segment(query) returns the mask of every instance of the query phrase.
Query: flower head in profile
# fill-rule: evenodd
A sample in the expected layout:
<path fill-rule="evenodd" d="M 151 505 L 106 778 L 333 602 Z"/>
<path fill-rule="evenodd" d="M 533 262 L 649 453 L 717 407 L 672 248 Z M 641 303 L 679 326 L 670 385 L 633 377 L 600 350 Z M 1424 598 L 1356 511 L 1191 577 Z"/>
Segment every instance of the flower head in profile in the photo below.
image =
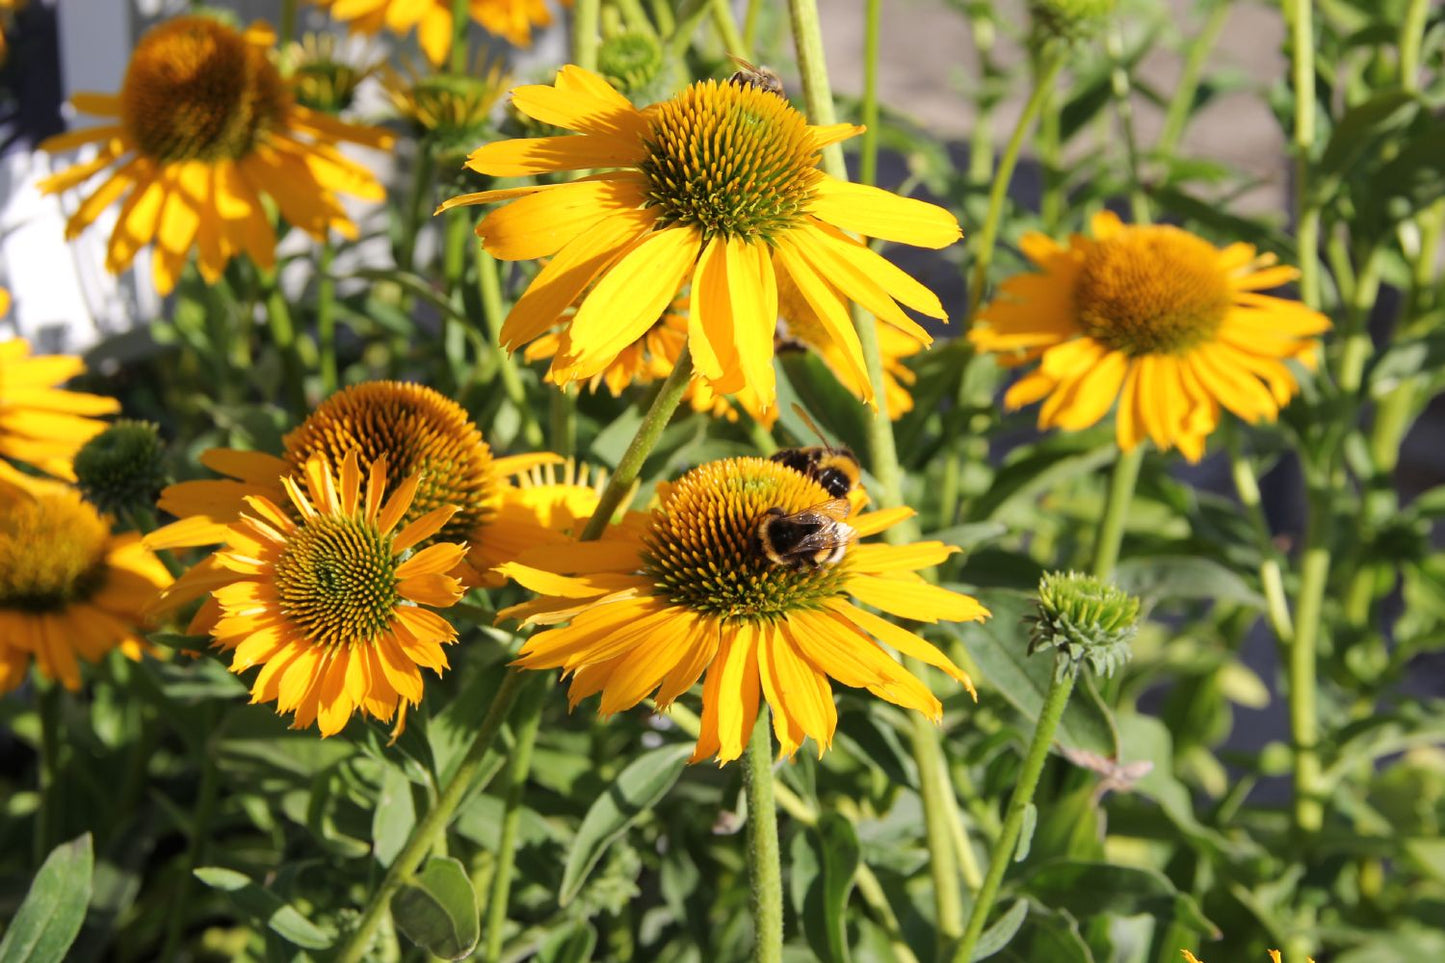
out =
<path fill-rule="evenodd" d="M 1041 270 L 1005 280 L 999 298 L 984 311 L 969 337 L 980 350 L 997 352 L 1005 365 L 1040 363 L 1007 391 L 1004 404 L 1013 409 L 1042 400 L 1038 426 L 1077 430 L 1094 425 L 1116 405 L 1116 438 L 1121 449 L 1131 450 L 1148 437 L 1161 449 L 1176 447 L 1192 462 L 1202 457 L 1207 437 L 1218 427 L 1221 405 L 1249 423 L 1274 419 L 1300 387 L 1286 361 L 1315 366 L 1320 336 L 1330 325 L 1328 318 L 1296 302 L 1258 293 L 1294 279 L 1295 269 L 1275 265 L 1241 242 L 1222 249 L 1172 226 L 1126 226 L 1109 211 L 1094 217 L 1092 238 L 1074 236 L 1066 248 L 1037 233 L 1024 236 L 1023 249 Z"/>
<path fill-rule="evenodd" d="M 355 711 L 386 721 L 420 702 L 423 690 L 422 667 L 441 673 L 448 665 L 442 645 L 455 641 L 457 631 L 445 619 L 424 607 L 448 608 L 464 594 L 460 583 L 448 574 L 467 551 L 461 543 L 435 542 L 417 551 L 417 547 L 440 532 L 456 509 L 441 505 L 403 525 L 422 481 L 413 474 L 382 501 L 388 487 L 386 458 L 375 460 L 365 481 L 355 451 L 342 458 L 338 475 L 319 454 L 304 465 L 304 487 L 289 477 L 283 483 L 291 510 L 285 510 L 264 496 L 247 497 L 247 510 L 229 528 L 216 565 L 229 579 L 213 589 L 212 602 L 199 612 L 192 628 L 208 627 L 218 647 L 232 653 L 231 671 L 238 673 L 261 666 L 251 690 L 253 703 L 276 702 L 278 713 L 294 712 L 294 729 L 316 724 L 324 737 L 340 732 Z"/>
<path fill-rule="evenodd" d="M 482 60 L 468 72 L 459 74 L 419 70 L 409 63 L 400 70 L 389 68 L 382 74 L 384 88 L 396 112 L 408 122 L 419 136 L 426 138 L 442 163 L 459 167 L 476 141 L 483 136 L 490 123 L 493 108 L 505 90 L 508 80 L 503 63 Z"/>
<path fill-rule="evenodd" d="M 384 29 L 398 35 L 405 35 L 415 29 L 419 45 L 433 66 L 445 61 L 453 41 L 453 0 L 312 0 L 337 20 L 346 23 L 350 32 L 373 35 Z M 471 19 L 490 33 L 520 47 L 530 46 L 533 30 L 549 26 L 553 20 L 544 0 L 469 0 L 468 7 Z"/>
<path fill-rule="evenodd" d="M 369 51 L 347 47 L 345 41 L 331 33 L 309 33 L 285 47 L 278 56 L 278 64 L 298 103 L 307 108 L 329 114 L 338 114 L 350 108 L 360 85 L 381 67 L 378 56 Z"/>
<path fill-rule="evenodd" d="M 138 534 L 113 535 L 109 521 L 67 484 L 26 478 L 24 486 L 0 490 L 0 695 L 18 686 L 32 660 L 40 673 L 74 691 L 81 686 L 78 659 L 95 662 L 117 647 L 130 658 L 138 658 L 146 647 L 140 629 L 147 604 L 172 580 L 163 564 L 141 544 Z"/>
<path fill-rule="evenodd" d="M 565 538 L 541 523 L 526 501 L 506 497 L 511 475 L 559 458 L 546 452 L 498 459 L 462 407 L 426 385 L 376 380 L 349 387 L 329 397 L 283 439 L 284 451 L 280 457 L 262 452 L 213 449 L 202 454 L 201 463 L 227 478 L 181 482 L 163 489 L 158 505 L 178 519 L 146 536 L 154 549 L 218 545 L 244 509 L 247 496 L 262 496 L 283 507 L 290 504 L 281 479 L 298 473 L 317 454 L 334 466 L 354 451 L 364 472 L 383 460 L 391 490 L 415 475 L 420 479 L 405 512 L 408 523 L 444 505 L 455 509 L 435 538 L 469 545 L 458 574 L 466 584 L 481 584 L 488 569 L 509 559 L 521 548 Z M 173 607 L 204 594 L 222 574 L 207 560 L 189 570 L 165 597 Z"/>
<path fill-rule="evenodd" d="M 1205 963 L 1188 950 L 1181 950 L 1182 956 L 1185 963 Z M 1282 956 L 1279 950 L 1269 950 L 1270 963 L 1282 963 Z M 1314 963 L 1313 959 L 1308 959 L 1305 963 Z"/>
<path fill-rule="evenodd" d="M 273 202 L 285 221 L 321 240 L 332 230 L 352 239 L 358 231 L 341 206 L 338 191 L 371 201 L 383 200 L 384 189 L 370 171 L 341 153 L 337 142 L 349 141 L 377 148 L 390 145 L 392 136 L 379 129 L 352 125 L 300 105 L 268 54 L 273 40 L 269 29 L 255 25 L 243 34 L 210 17 L 181 16 L 155 26 L 141 38 L 132 54 L 119 95 L 81 93 L 71 100 L 79 111 L 108 119 L 103 125 L 56 135 L 40 145 L 53 153 L 94 144 L 95 155 L 41 182 L 42 192 L 54 193 L 76 188 L 104 172 L 104 180 L 81 201 L 65 227 L 68 239 L 79 235 L 106 209 L 119 201 L 119 215 L 109 240 L 106 267 L 116 274 L 129 266 L 140 249 L 154 243 L 153 280 L 162 295 L 172 290 L 193 250 L 203 279 L 214 283 L 232 257 L 243 253 L 264 269 L 275 267 L 276 238 L 266 204 Z"/>
<path fill-rule="evenodd" d="M 24 482 L 22 476 L 9 462 L 18 462 L 55 477 L 74 480 L 72 461 L 83 444 L 106 429 L 106 423 L 94 417 L 118 412 L 120 404 L 113 398 L 66 390 L 57 386 L 84 371 L 84 364 L 79 357 L 60 355 L 31 355 L 29 343 L 23 339 L 0 340 L 0 489 Z"/>
<path fill-rule="evenodd" d="M 665 708 L 704 676 L 702 729 L 693 760 L 715 756 L 724 763 L 741 755 L 764 698 L 772 710 L 773 725 L 783 753 L 794 754 L 805 738 L 812 738 L 820 753 L 831 744 L 837 720 L 830 679 L 938 719 L 942 704 L 924 684 L 900 665 L 883 645 L 939 668 L 971 690 L 968 677 L 931 644 L 857 604 L 871 606 L 896 617 L 925 622 L 985 619 L 988 613 L 975 599 L 932 585 L 917 573 L 956 551 L 938 541 L 899 546 L 855 543 L 910 516 L 909 509 L 882 511 L 835 520 L 849 503 L 832 502 L 820 484 L 792 468 L 762 458 L 738 458 L 705 463 L 666 488 L 651 515 L 636 513 L 595 541 L 538 549 L 499 569 L 538 596 L 500 614 L 538 625 L 568 624 L 532 635 L 523 646 L 516 664 L 529 669 L 561 668 L 571 679 L 572 704 L 600 692 L 603 715 L 628 709 L 650 694 Z M 801 527 L 827 522 L 834 536 L 822 561 L 779 553 L 788 534 L 772 528 L 771 554 L 760 539 L 760 525 L 800 513 L 813 515 L 790 520 Z"/>
<path fill-rule="evenodd" d="M 715 392 L 731 394 L 750 387 L 765 408 L 775 400 L 773 359 L 780 284 L 795 286 L 871 401 L 863 355 L 847 309 L 850 299 L 925 345 L 932 339 L 899 305 L 939 319 L 947 317 L 933 293 L 846 232 L 926 247 L 943 248 L 961 237 L 956 219 L 940 207 L 829 177 L 818 168 L 823 148 L 862 131 L 851 124 L 814 127 L 782 97 L 758 87 L 736 82 L 698 81 L 670 99 L 639 111 L 600 76 L 576 66 L 565 66 L 552 84 L 514 88 L 513 105 L 525 115 L 576 134 L 491 142 L 472 153 L 467 166 L 491 177 L 514 177 L 602 169 L 600 173 L 572 181 L 486 191 L 452 198 L 440 208 L 509 201 L 483 219 L 477 229 L 486 250 L 502 260 L 549 259 L 506 318 L 500 337 L 509 349 L 530 342 L 559 323 L 572 304 L 579 307 L 564 325 L 553 371 L 561 382 L 584 381 L 607 369 L 622 351 L 645 335 L 684 286 L 689 286 L 688 342 L 697 372 Z"/>

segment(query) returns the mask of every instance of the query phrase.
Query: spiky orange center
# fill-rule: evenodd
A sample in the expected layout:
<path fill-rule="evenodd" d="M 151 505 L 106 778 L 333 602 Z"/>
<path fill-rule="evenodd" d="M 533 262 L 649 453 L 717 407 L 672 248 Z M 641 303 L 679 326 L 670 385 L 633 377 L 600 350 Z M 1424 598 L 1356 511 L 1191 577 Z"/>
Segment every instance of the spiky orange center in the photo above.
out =
<path fill-rule="evenodd" d="M 1166 226 L 1127 227 L 1121 234 L 1091 243 L 1085 254 L 1075 290 L 1075 306 L 1083 333 L 1104 345 L 1132 356 L 1182 353 L 1208 340 L 1216 333 L 1232 303 L 1233 294 L 1215 248 L 1203 240 L 1177 228 Z"/>
<path fill-rule="evenodd" d="M 369 642 L 390 626 L 396 606 L 401 602 L 396 579 L 397 561 L 391 550 L 392 540 L 358 515 L 326 515 L 306 519 L 291 533 L 274 566 L 274 583 L 283 614 L 314 644 L 327 646 Z"/>
<path fill-rule="evenodd" d="M 268 132 L 281 124 L 290 102 L 282 77 L 263 52 L 236 31 L 209 17 L 181 16 L 161 24 L 144 35 L 133 52 L 121 89 L 121 118 L 140 153 L 157 162 L 235 160 L 249 155 Z"/>
<path fill-rule="evenodd" d="M 59 610 L 90 595 L 102 574 L 110 532 L 109 526 L 96 510 L 72 492 L 43 493 L 34 498 L 18 497 L 0 507 L 0 607 L 34 612 Z"/>

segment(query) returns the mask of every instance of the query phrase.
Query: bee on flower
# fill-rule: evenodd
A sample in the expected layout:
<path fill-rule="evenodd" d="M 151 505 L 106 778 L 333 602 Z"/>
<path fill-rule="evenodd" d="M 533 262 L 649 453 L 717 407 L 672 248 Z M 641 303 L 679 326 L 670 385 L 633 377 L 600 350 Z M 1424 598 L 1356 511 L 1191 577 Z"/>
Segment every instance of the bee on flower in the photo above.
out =
<path fill-rule="evenodd" d="M 651 514 L 635 513 L 597 540 L 536 549 L 497 569 L 537 596 L 499 614 L 549 628 L 527 639 L 515 664 L 526 669 L 561 669 L 570 679 L 571 704 L 600 693 L 603 715 L 625 710 L 651 694 L 664 709 L 703 678 L 701 733 L 693 761 L 716 756 L 721 764 L 740 757 L 765 700 L 782 753 L 791 755 L 810 737 L 821 754 L 831 744 L 838 718 L 829 679 L 938 719 L 942 705 L 924 683 L 905 669 L 883 646 L 937 667 L 971 691 L 969 677 L 941 652 L 911 632 L 859 606 L 864 604 L 896 617 L 924 622 L 983 620 L 989 612 L 973 598 L 932 585 L 917 573 L 957 551 L 937 541 L 897 546 L 859 542 L 911 516 L 907 509 L 855 514 L 847 499 L 835 499 L 816 479 L 777 460 L 737 458 L 705 463 L 663 489 Z"/>

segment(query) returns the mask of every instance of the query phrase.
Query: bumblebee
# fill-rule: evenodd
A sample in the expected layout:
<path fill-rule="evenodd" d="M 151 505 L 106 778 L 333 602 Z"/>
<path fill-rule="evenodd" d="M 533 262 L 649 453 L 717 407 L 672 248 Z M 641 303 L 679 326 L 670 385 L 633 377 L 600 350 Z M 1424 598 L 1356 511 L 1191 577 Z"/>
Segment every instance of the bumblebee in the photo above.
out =
<path fill-rule="evenodd" d="M 758 88 L 781 97 L 785 95 L 782 81 L 778 74 L 766 67 L 757 66 L 742 58 L 730 55 L 730 59 L 741 68 L 728 78 L 727 82 L 738 86 Z"/>
<path fill-rule="evenodd" d="M 771 459 L 812 479 L 825 489 L 829 496 L 836 499 L 844 498 L 861 484 L 861 467 L 856 455 L 849 449 L 829 445 L 820 429 L 800 406 L 794 404 L 794 411 L 824 443 L 822 445 L 782 449 L 772 454 Z"/>
<path fill-rule="evenodd" d="M 759 518 L 754 531 L 754 541 L 757 548 L 772 564 L 794 569 L 821 568 L 835 564 L 843 558 L 847 548 L 858 536 L 856 530 L 845 522 L 851 510 L 851 503 L 845 497 L 827 501 L 790 515 L 778 507 L 770 509 Z"/>

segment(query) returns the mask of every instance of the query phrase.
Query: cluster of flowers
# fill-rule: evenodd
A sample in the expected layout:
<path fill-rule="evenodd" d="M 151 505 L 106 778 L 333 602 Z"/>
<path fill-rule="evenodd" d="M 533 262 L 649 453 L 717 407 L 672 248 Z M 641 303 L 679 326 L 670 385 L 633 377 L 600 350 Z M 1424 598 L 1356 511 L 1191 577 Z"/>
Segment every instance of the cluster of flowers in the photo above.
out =
<path fill-rule="evenodd" d="M 925 640 L 858 605 L 916 622 L 984 619 L 984 606 L 920 576 L 955 550 L 941 543 L 858 544 L 906 519 L 907 508 L 864 511 L 866 494 L 849 491 L 845 510 L 815 474 L 778 459 L 738 458 L 704 464 L 660 489 L 650 510 L 629 513 L 586 542 L 580 529 L 598 505 L 598 486 L 546 453 L 497 459 L 460 407 L 423 386 L 369 382 L 331 396 L 289 434 L 279 454 L 213 450 L 202 461 L 226 479 L 180 483 L 164 491 L 159 507 L 178 519 L 146 537 L 117 539 L 69 493 L 60 508 L 15 511 L 0 536 L 0 687 L 15 684 L 26 654 L 69 683 L 55 639 L 72 638 L 83 655 L 117 643 L 137 645 L 138 592 L 116 589 L 118 578 L 146 579 L 158 613 L 204 597 L 190 628 L 211 634 L 238 673 L 259 666 L 252 695 L 330 736 L 356 712 L 400 723 L 423 694 L 422 667 L 441 672 L 457 629 L 440 614 L 469 588 L 513 581 L 536 596 L 501 613 L 542 630 L 526 639 L 516 665 L 569 674 L 572 702 L 600 693 L 603 714 L 629 708 L 650 695 L 664 706 L 703 680 L 703 724 L 695 758 L 737 758 L 766 699 L 782 750 L 829 745 L 837 719 L 829 679 L 937 717 L 940 701 L 877 643 L 970 681 Z M 820 354 L 862 400 L 896 414 L 909 405 L 905 358 L 933 340 L 904 309 L 946 321 L 940 299 L 857 237 L 942 249 L 961 238 L 957 219 L 938 206 L 830 177 L 819 168 L 822 149 L 862 132 L 852 124 L 813 126 L 775 90 L 744 78 L 702 81 L 642 110 L 597 73 L 567 65 L 551 84 L 516 87 L 511 103 L 524 116 L 571 133 L 488 142 L 470 154 L 466 167 L 489 178 L 542 178 L 452 198 L 438 210 L 499 203 L 475 228 L 486 250 L 503 261 L 546 260 L 501 326 L 502 345 L 551 359 L 550 380 L 622 387 L 689 371 L 693 407 L 736 417 L 728 398 L 763 422 L 776 407 L 775 356 L 780 342 L 798 341 Z M 1113 414 L 1120 448 L 1151 442 L 1197 461 L 1225 409 L 1250 422 L 1274 418 L 1299 388 L 1292 360 L 1311 367 L 1328 320 L 1301 305 L 1261 293 L 1295 276 L 1242 243 L 1220 249 L 1173 226 L 1129 226 L 1102 212 L 1088 237 L 1025 236 L 1022 249 L 1040 270 L 1010 279 L 967 336 L 1006 365 L 1032 365 L 1004 398 L 1010 408 L 1042 401 L 1039 425 L 1076 431 Z M 270 268 L 277 238 L 262 197 L 270 197 L 284 221 L 317 236 L 354 230 L 335 193 L 380 199 L 381 185 L 337 147 L 344 141 L 384 147 L 391 135 L 302 107 L 273 63 L 270 32 L 184 16 L 158 26 L 138 44 L 119 96 L 79 95 L 76 106 L 115 122 L 52 139 L 49 150 L 97 145 L 95 156 L 44 183 L 52 193 L 110 174 L 79 206 L 69 228 L 76 233 L 119 200 L 108 263 L 117 271 L 153 244 L 156 288 L 170 291 L 193 253 L 202 276 L 215 279 L 237 254 Z M 30 359 L 16 342 L 0 358 L 0 453 L 61 477 L 106 401 L 27 386 L 26 377 L 51 385 L 74 372 L 69 361 Z M 760 518 L 819 516 L 826 503 L 842 534 L 817 560 L 795 565 L 760 543 Z M 364 28 L 417 26 L 429 52 L 447 3 L 344 5 Z M 877 398 L 850 311 L 855 304 L 882 323 L 889 380 Z M 89 547 L 40 580 L 29 544 L 43 521 L 48 544 Z M 173 584 L 148 549 L 213 548 Z"/>

